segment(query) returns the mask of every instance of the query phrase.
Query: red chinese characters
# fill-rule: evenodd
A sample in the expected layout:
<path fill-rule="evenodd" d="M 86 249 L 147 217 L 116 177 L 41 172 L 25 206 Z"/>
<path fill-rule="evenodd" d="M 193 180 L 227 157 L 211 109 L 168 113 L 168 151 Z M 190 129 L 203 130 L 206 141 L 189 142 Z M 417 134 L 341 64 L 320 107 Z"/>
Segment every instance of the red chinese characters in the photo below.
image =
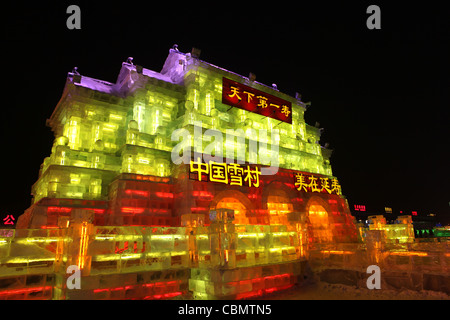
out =
<path fill-rule="evenodd" d="M 222 92 L 222 103 L 252 112 L 291 124 L 292 122 L 292 107 L 291 102 L 282 99 L 229 79 L 223 77 Z"/>
<path fill-rule="evenodd" d="M 14 225 L 15 217 L 14 219 L 13 215 L 7 215 L 3 220 L 3 224 L 6 225 Z"/>

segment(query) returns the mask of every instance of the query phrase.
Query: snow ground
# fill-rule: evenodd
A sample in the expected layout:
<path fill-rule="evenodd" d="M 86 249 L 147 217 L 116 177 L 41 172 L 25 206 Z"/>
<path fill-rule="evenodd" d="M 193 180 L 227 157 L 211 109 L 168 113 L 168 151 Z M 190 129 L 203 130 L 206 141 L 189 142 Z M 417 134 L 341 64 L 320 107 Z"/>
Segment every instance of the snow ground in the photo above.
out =
<path fill-rule="evenodd" d="M 269 296 L 263 297 L 257 300 L 450 300 L 450 296 L 443 292 L 429 291 L 397 290 L 391 290 L 385 289 L 373 290 L 338 284 L 332 284 L 321 282 L 317 282 L 299 287 L 295 287 L 284 292 L 275 293 Z"/>

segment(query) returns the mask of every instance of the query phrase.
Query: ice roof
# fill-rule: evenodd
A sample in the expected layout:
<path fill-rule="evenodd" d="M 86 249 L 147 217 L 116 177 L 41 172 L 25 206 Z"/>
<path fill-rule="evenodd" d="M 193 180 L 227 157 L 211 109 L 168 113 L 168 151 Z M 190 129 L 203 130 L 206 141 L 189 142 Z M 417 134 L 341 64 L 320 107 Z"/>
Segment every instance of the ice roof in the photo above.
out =
<path fill-rule="evenodd" d="M 105 81 L 92 78 L 85 76 L 81 76 L 81 82 L 72 81 L 75 85 L 84 87 L 93 90 L 108 94 L 119 96 L 126 96 L 137 88 L 140 84 L 138 73 L 140 73 L 144 76 L 173 84 L 182 84 L 184 80 L 184 76 L 187 69 L 186 66 L 192 63 L 197 63 L 192 60 L 188 59 L 192 55 L 189 53 L 183 53 L 173 49 L 169 49 L 169 54 L 160 73 L 158 72 L 135 65 L 131 61 L 123 62 L 119 75 L 115 84 Z M 248 78 L 233 72 L 196 58 L 197 62 L 230 75 L 234 75 L 244 79 Z M 270 86 L 264 84 L 256 81 L 251 82 L 272 91 L 277 91 L 277 94 L 292 98 L 286 94 L 279 91 L 274 85 Z M 137 68 L 142 68 L 138 72 Z M 74 75 L 70 73 L 68 75 Z"/>
<path fill-rule="evenodd" d="M 113 83 L 102 80 L 97 79 L 82 75 L 76 75 L 73 73 L 68 74 L 69 78 L 74 85 L 86 88 L 108 94 L 115 95 L 119 95 L 126 94 L 126 88 L 124 92 L 124 85 L 130 89 L 138 78 L 131 76 L 131 71 L 136 71 L 137 66 L 124 62 L 123 64 L 116 83 Z M 163 81 L 171 83 L 175 83 L 170 76 L 144 68 L 142 68 L 142 75 L 150 78 L 154 78 Z"/>
<path fill-rule="evenodd" d="M 143 72 L 142 70 L 143 75 L 160 80 L 167 82 L 173 83 L 173 82 L 169 76 L 161 74 L 162 73 L 157 72 L 147 69 L 143 68 Z"/>
<path fill-rule="evenodd" d="M 74 82 L 75 85 L 80 86 L 97 91 L 110 94 L 115 94 L 116 92 L 115 88 L 115 84 L 108 82 L 92 78 L 85 76 L 81 76 L 80 82 Z"/>

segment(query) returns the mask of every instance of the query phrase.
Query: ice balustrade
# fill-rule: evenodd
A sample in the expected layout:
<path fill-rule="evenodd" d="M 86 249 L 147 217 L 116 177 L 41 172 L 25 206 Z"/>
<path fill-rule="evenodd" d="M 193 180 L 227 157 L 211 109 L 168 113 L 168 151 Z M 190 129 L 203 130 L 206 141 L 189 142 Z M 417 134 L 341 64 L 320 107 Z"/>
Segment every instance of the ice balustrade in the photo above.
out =
<path fill-rule="evenodd" d="M 179 270 L 185 277 L 169 281 L 175 290 L 185 289 L 181 291 L 166 292 L 158 296 L 170 298 L 173 292 L 187 294 L 188 268 L 233 270 L 236 277 L 236 269 L 248 268 L 247 273 L 253 280 L 233 294 L 248 292 L 248 284 L 254 282 L 256 288 L 280 288 L 279 283 L 290 286 L 295 283 L 293 274 L 285 273 L 278 275 L 259 277 L 263 266 L 271 265 L 276 269 L 278 264 L 292 263 L 287 269 L 299 269 L 293 263 L 304 257 L 306 246 L 297 232 L 282 225 L 262 226 L 253 225 L 215 224 L 208 226 L 186 227 L 101 227 L 80 221 L 70 222 L 68 228 L 2 230 L 0 244 L 2 278 L 11 278 L 33 274 L 48 278 L 45 288 L 46 295 L 40 298 L 54 298 L 81 297 L 74 291 L 68 291 L 65 287 L 63 274 L 69 265 L 75 264 L 81 268 L 84 287 L 84 297 L 97 298 L 111 298 L 115 297 L 112 293 L 122 288 L 126 293 L 131 288 L 140 292 L 147 288 L 152 283 L 158 283 L 157 287 L 165 287 L 163 279 L 157 277 L 158 281 L 145 284 L 131 283 L 126 291 L 122 286 L 105 288 L 93 286 L 91 282 L 99 284 L 99 277 L 134 273 L 141 274 L 172 270 Z M 0 291 L 0 297 L 14 293 L 14 287 Z M 54 286 L 53 297 L 49 290 L 48 286 Z M 130 295 L 123 293 L 120 297 L 124 298 Z M 284 281 L 274 283 L 276 279 Z M 192 290 L 197 292 L 194 284 Z M 263 285 L 260 281 L 268 283 Z"/>

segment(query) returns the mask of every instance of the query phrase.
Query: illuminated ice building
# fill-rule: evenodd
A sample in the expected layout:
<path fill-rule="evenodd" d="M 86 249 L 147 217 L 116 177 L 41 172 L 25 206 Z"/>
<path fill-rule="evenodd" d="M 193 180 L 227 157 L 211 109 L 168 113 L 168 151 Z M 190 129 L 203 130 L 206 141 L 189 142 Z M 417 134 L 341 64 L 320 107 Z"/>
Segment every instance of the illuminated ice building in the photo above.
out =
<path fill-rule="evenodd" d="M 261 296 L 292 287 L 307 278 L 310 261 L 325 260 L 331 256 L 346 260 L 354 252 L 341 246 L 361 244 L 361 236 L 330 166 L 330 151 L 319 144 L 320 129 L 306 124 L 304 119 L 305 103 L 278 90 L 275 85 L 267 86 L 256 81 L 252 74 L 247 78 L 200 60 L 194 51 L 186 54 L 171 48 L 160 73 L 133 64 L 132 58 L 123 63 L 116 84 L 81 75 L 75 70 L 68 75 L 62 96 L 48 122 L 55 136 L 50 156 L 44 159 L 37 182 L 32 186 L 33 203 L 18 220 L 16 230 L 0 230 L 0 299 L 240 299 Z M 77 267 L 81 276 L 77 278 Z"/>

